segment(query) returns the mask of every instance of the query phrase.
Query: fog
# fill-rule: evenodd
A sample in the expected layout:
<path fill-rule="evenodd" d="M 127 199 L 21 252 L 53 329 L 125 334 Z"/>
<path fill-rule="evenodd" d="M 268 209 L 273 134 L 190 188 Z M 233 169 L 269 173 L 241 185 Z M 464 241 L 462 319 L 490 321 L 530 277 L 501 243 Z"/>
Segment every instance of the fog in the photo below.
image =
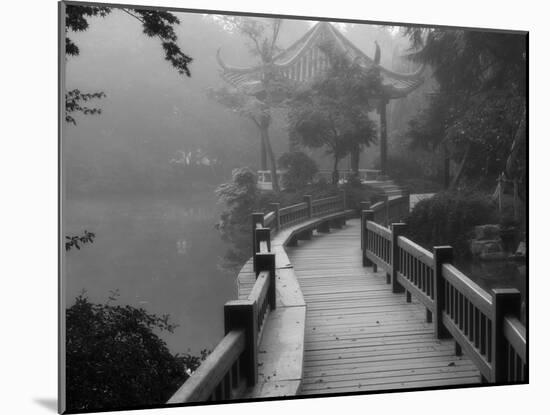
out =
<path fill-rule="evenodd" d="M 63 265 L 68 305 L 83 289 L 93 301 L 105 301 L 112 290 L 119 290 L 121 303 L 137 305 L 157 314 L 169 313 L 179 327 L 174 334 L 164 337 L 173 353 L 214 347 L 223 334 L 222 306 L 225 302 L 235 297 L 235 275 L 223 269 L 222 258 L 226 247 L 215 228 L 221 208 L 216 202 L 214 190 L 218 184 L 228 179 L 233 168 L 242 166 L 259 167 L 259 140 L 256 126 L 207 97 L 205 89 L 223 87 L 215 52 L 220 48 L 225 62 L 239 66 L 254 65 L 257 58 L 251 55 L 245 39 L 241 34 L 225 29 L 218 19 L 199 14 L 175 13 L 182 22 L 176 28 L 179 44 L 184 53 L 192 57 L 191 77 L 182 76 L 165 60 L 159 39 L 143 35 L 141 23 L 121 11 L 115 10 L 105 18 L 90 18 L 88 31 L 68 34 L 80 49 L 80 55 L 68 57 L 66 64 L 66 90 L 77 89 L 83 92 L 103 91 L 107 97 L 89 102 L 103 111 L 98 115 L 75 114 L 77 125 L 65 123 L 62 136 L 63 178 L 63 234 L 80 234 L 85 228 L 97 234 L 94 243 L 66 253 Z M 408 42 L 398 35 L 398 30 L 376 26 L 339 24 L 338 28 L 353 42 L 370 56 L 374 55 L 374 39 L 382 48 L 382 64 L 390 69 L 403 62 L 396 56 L 407 47 Z M 170 161 L 199 149 L 218 162 L 215 170 L 203 169 L 194 176 L 181 176 Z M 276 157 L 289 149 L 284 110 L 277 110 L 270 129 L 271 140 Z M 314 22 L 286 19 L 281 27 L 279 47 L 288 47 L 306 32 Z M 373 167 L 379 151 L 374 145 L 363 154 L 361 167 Z M 315 154 L 320 167 L 328 167 L 332 161 L 320 151 Z M 405 123 L 402 116 L 395 128 Z"/>
<path fill-rule="evenodd" d="M 206 96 L 205 89 L 223 86 L 215 53 L 219 47 L 226 62 L 240 66 L 253 65 L 257 59 L 250 54 L 245 39 L 241 34 L 225 30 L 221 24 L 210 16 L 187 13 L 176 13 L 182 23 L 177 27 L 178 43 L 184 52 L 193 58 L 190 78 L 181 75 L 164 59 L 160 41 L 143 35 L 141 23 L 120 11 L 116 10 L 105 18 L 90 18 L 90 28 L 84 32 L 68 34 L 80 47 L 80 55 L 67 59 L 66 82 L 67 89 L 77 88 L 84 92 L 104 91 L 107 97 L 92 103 L 103 111 L 100 115 L 77 116 L 77 126 L 64 125 L 63 141 L 65 174 L 68 196 L 73 192 L 157 192 L 165 187 L 170 178 L 170 162 L 180 150 L 188 151 L 200 148 L 222 161 L 221 177 L 228 177 L 232 168 L 244 165 L 256 168 L 258 164 L 259 144 L 257 128 L 250 122 L 230 112 Z M 398 31 L 371 25 L 339 25 L 339 29 L 353 42 L 370 56 L 374 56 L 374 40 L 378 41 L 382 50 L 382 64 L 390 69 L 397 65 L 395 53 L 405 50 L 408 41 L 398 35 Z M 279 46 L 284 49 L 305 33 L 314 22 L 285 19 L 281 29 Z M 288 136 L 285 126 L 285 111 L 279 111 L 270 130 L 272 145 L 277 156 L 288 149 Z M 374 158 L 366 156 L 364 165 Z M 368 153 L 377 154 L 373 147 Z"/>

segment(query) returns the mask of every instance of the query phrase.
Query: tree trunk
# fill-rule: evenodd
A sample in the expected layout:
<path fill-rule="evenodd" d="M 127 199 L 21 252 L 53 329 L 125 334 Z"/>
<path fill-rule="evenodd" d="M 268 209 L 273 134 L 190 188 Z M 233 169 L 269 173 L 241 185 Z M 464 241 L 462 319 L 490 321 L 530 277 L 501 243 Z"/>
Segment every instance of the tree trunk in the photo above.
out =
<path fill-rule="evenodd" d="M 337 186 L 339 179 L 338 165 L 339 159 L 336 155 L 334 158 L 334 162 L 332 176 L 332 184 L 336 186 Z"/>
<path fill-rule="evenodd" d="M 359 173 L 360 153 L 360 146 L 356 144 L 350 154 L 350 158 L 352 174 L 353 176 L 358 177 Z"/>
<path fill-rule="evenodd" d="M 456 173 L 450 186 L 450 189 L 455 189 L 458 184 L 459 180 L 463 173 L 467 158 L 468 158 L 471 146 L 471 145 L 472 144 L 468 143 L 457 172 Z"/>
<path fill-rule="evenodd" d="M 443 154 L 444 162 L 443 175 L 444 189 L 448 191 L 450 184 L 450 155 L 445 142 L 443 145 Z"/>
<path fill-rule="evenodd" d="M 521 120 L 515 134 L 514 139 L 511 146 L 510 153 L 506 162 L 505 173 L 508 179 L 515 178 L 514 170 L 515 164 L 519 151 L 522 147 L 525 141 L 526 137 L 526 108 L 524 107 Z"/>
<path fill-rule="evenodd" d="M 270 160 L 270 169 L 272 180 L 272 187 L 273 191 L 278 193 L 280 191 L 279 184 L 279 179 L 276 171 L 277 169 L 275 157 L 270 142 L 268 130 L 269 126 L 269 121 L 263 120 L 261 124 L 261 129 L 262 141 L 265 142 L 265 146 L 266 152 Z"/>

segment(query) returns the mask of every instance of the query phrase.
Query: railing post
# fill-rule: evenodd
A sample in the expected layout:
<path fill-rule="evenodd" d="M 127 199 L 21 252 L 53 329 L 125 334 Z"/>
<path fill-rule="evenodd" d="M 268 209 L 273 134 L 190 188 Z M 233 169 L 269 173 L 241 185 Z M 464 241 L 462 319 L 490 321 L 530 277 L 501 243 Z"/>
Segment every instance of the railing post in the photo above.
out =
<path fill-rule="evenodd" d="M 252 254 L 255 255 L 256 251 L 256 243 L 255 239 L 256 233 L 256 229 L 258 222 L 263 228 L 264 224 L 264 214 L 260 212 L 254 212 L 256 213 L 252 213 L 252 247 L 253 251 Z"/>
<path fill-rule="evenodd" d="M 368 259 L 366 254 L 367 248 L 368 235 L 367 222 L 374 220 L 374 212 L 371 210 L 363 210 L 361 213 L 361 235 L 362 239 L 361 242 L 362 258 L 362 262 L 364 267 L 369 266 L 374 266 L 373 262 L 369 259 Z"/>
<path fill-rule="evenodd" d="M 312 218 L 313 217 L 312 202 L 312 196 L 310 195 L 304 195 L 304 201 L 307 205 L 308 213 L 308 218 Z"/>
<path fill-rule="evenodd" d="M 346 204 L 347 206 L 346 199 L 346 193 L 345 189 L 340 189 L 342 201 L 342 210 L 346 210 Z"/>
<path fill-rule="evenodd" d="M 361 219 L 361 232 L 360 230 L 361 238 L 361 246 L 362 252 L 364 249 L 363 245 L 364 243 L 364 233 L 366 226 L 366 222 L 364 225 L 363 220 L 363 212 L 370 209 L 370 203 L 366 201 L 361 201 L 360 204 L 359 214 Z"/>
<path fill-rule="evenodd" d="M 270 203 L 269 206 L 272 206 L 273 209 L 275 214 L 275 222 L 277 231 L 279 231 L 281 227 L 280 216 L 280 203 Z"/>
<path fill-rule="evenodd" d="M 386 194 L 384 199 L 385 215 L 385 221 L 384 226 L 388 227 L 390 224 L 389 205 L 389 195 Z"/>
<path fill-rule="evenodd" d="M 271 252 L 270 228 L 259 228 L 255 229 L 255 235 L 254 240 L 255 242 L 253 260 L 253 269 L 257 276 L 257 256 L 260 250 L 260 243 L 263 241 L 267 242 L 267 247 L 269 252 Z"/>
<path fill-rule="evenodd" d="M 270 306 L 272 310 L 276 308 L 276 282 L 275 259 L 275 253 L 257 253 L 257 266 L 256 279 L 260 273 L 264 271 L 269 271 L 269 287 L 267 296 Z"/>
<path fill-rule="evenodd" d="M 398 293 L 403 291 L 403 287 L 398 283 L 397 278 L 397 274 L 400 268 L 398 241 L 399 236 L 403 234 L 406 228 L 406 224 L 402 223 L 394 223 L 391 225 L 392 237 L 392 245 L 391 253 L 392 257 L 391 272 L 391 277 L 392 293 Z"/>
<path fill-rule="evenodd" d="M 493 361 L 492 370 L 492 377 L 491 382 L 496 383 L 503 383 L 508 381 L 507 377 L 508 371 L 508 358 L 505 347 L 506 341 L 503 330 L 504 322 L 504 318 L 508 315 L 519 318 L 521 307 L 521 297 L 520 293 L 517 289 L 509 288 L 502 288 L 500 289 L 492 289 L 493 310 L 492 321 L 492 343 L 490 346 L 492 350 Z"/>
<path fill-rule="evenodd" d="M 453 248 L 450 246 L 438 246 L 434 248 L 434 283 L 435 287 L 434 292 L 435 312 L 433 317 L 435 321 L 434 324 L 435 336 L 438 338 L 443 338 L 448 336 L 448 333 L 443 324 L 442 319 L 443 311 L 445 307 L 445 283 L 442 272 L 442 265 L 445 263 L 453 263 Z"/>
<path fill-rule="evenodd" d="M 247 380 L 248 386 L 252 386 L 256 384 L 258 379 L 258 351 L 257 347 L 258 327 L 257 320 L 258 316 L 257 305 L 256 301 L 246 300 L 235 300 L 227 302 L 224 306 L 224 320 L 225 334 L 237 329 L 244 329 L 245 333 L 245 350 L 241 358 L 240 363 Z"/>

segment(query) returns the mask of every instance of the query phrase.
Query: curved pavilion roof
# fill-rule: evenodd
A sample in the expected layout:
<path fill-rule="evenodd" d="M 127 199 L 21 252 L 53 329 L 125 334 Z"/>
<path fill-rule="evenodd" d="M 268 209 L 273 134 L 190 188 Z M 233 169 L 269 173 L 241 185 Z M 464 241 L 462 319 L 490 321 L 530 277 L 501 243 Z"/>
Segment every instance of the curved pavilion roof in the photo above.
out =
<path fill-rule="evenodd" d="M 337 48 L 347 54 L 349 58 L 357 62 L 366 69 L 376 66 L 379 68 L 384 88 L 386 92 L 386 98 L 390 99 L 404 97 L 423 83 L 424 79 L 422 75 L 424 67 L 419 68 L 416 72 L 407 74 L 397 73 L 385 68 L 358 48 L 333 26 L 327 22 L 319 22 L 291 46 L 274 57 L 272 68 L 280 77 L 300 83 L 305 83 L 311 80 L 328 68 L 328 60 L 324 53 L 319 49 L 319 45 L 330 40 Z M 234 87 L 243 89 L 246 93 L 255 94 L 262 90 L 261 78 L 262 74 L 262 65 L 250 67 L 240 67 L 227 65 L 223 62 L 218 49 L 217 60 L 222 69 L 221 74 L 222 78 Z"/>

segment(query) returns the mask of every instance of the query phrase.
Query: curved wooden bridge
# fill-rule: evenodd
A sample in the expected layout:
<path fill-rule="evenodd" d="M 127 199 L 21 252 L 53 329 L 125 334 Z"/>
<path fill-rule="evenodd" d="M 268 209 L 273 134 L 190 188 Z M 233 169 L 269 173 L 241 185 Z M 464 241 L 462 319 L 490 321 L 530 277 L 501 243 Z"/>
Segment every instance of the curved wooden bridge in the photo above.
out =
<path fill-rule="evenodd" d="M 520 298 L 518 290 L 502 289 L 486 292 L 452 266 L 452 247 L 435 247 L 433 254 L 403 236 L 406 226 L 398 221 L 409 212 L 409 195 L 388 197 L 375 205 L 362 204 L 360 213 L 346 208 L 345 194 L 315 201 L 305 195 L 303 203 L 283 208 L 276 204 L 268 215 L 252 214 L 253 255 L 238 275 L 238 300 L 226 303 L 224 313 L 226 336 L 198 369 L 167 403 L 172 404 L 214 400 L 218 401 L 282 396 L 342 393 L 494 383 L 522 383 L 527 381 L 527 353 L 525 328 L 519 320 Z"/>

